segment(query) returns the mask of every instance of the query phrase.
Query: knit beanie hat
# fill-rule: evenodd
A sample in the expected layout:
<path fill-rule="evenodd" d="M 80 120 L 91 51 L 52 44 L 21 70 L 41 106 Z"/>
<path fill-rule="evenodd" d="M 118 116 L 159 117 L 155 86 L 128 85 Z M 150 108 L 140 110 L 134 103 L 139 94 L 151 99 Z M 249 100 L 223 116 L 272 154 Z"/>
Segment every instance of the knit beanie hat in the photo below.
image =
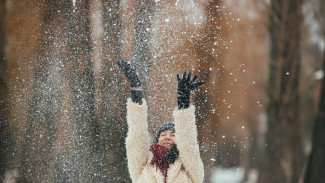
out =
<path fill-rule="evenodd" d="M 175 130 L 174 126 L 175 126 L 174 122 L 169 122 L 165 124 L 161 127 L 159 129 L 157 133 L 156 139 L 155 143 L 158 143 L 159 139 L 161 133 L 167 130 L 170 130 L 175 132 Z"/>

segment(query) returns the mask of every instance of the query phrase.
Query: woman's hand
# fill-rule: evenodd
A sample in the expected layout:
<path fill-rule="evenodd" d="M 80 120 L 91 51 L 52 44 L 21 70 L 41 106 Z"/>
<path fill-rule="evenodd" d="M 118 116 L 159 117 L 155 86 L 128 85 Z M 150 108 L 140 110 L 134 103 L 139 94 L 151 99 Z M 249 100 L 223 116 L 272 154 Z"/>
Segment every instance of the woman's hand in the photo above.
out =
<path fill-rule="evenodd" d="M 118 65 L 122 73 L 126 76 L 130 83 L 130 85 L 132 88 L 141 87 L 141 83 L 140 79 L 136 70 L 136 66 L 134 65 L 133 67 L 129 61 L 122 61 L 124 60 L 117 62 Z"/>
<path fill-rule="evenodd" d="M 133 65 L 132 67 L 129 61 L 122 61 L 124 60 L 117 62 L 118 65 L 122 73 L 126 76 L 130 83 L 131 91 L 131 98 L 134 103 L 142 104 L 142 93 L 141 82 L 137 72 L 136 69 L 135 64 L 133 68 Z"/>
<path fill-rule="evenodd" d="M 192 80 L 191 79 L 191 71 L 186 78 L 186 70 L 183 74 L 183 76 L 182 80 L 179 76 L 179 74 L 177 74 L 178 86 L 177 94 L 178 93 L 180 95 L 189 95 L 192 90 L 193 90 L 204 83 L 204 81 L 196 82 L 195 81 L 198 77 L 199 76 L 195 75 Z"/>
<path fill-rule="evenodd" d="M 189 107 L 189 104 L 190 92 L 196 88 L 204 83 L 204 81 L 196 82 L 194 81 L 196 80 L 198 76 L 195 75 L 192 80 L 191 78 L 191 73 L 190 71 L 187 77 L 186 76 L 187 72 L 185 71 L 183 74 L 182 78 L 181 79 L 178 73 L 177 76 L 178 84 L 178 88 L 177 92 L 180 96 L 176 99 L 178 99 L 178 108 L 180 109 L 184 109 Z"/>

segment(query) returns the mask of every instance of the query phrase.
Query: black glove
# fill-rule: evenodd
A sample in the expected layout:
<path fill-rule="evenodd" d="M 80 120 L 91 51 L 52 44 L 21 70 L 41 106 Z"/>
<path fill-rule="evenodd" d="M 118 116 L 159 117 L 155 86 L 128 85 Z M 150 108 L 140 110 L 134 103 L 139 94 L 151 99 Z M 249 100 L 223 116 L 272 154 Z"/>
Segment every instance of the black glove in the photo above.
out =
<path fill-rule="evenodd" d="M 124 60 L 117 62 L 118 65 L 122 73 L 126 76 L 130 83 L 131 91 L 131 97 L 133 102 L 138 103 L 141 105 L 142 103 L 142 90 L 137 90 L 134 88 L 141 88 L 141 82 L 137 72 L 134 64 L 134 68 L 129 61 L 122 61 Z"/>
<path fill-rule="evenodd" d="M 178 84 L 178 88 L 177 93 L 181 96 L 177 97 L 178 103 L 178 108 L 181 109 L 185 109 L 189 107 L 190 99 L 190 92 L 196 88 L 204 83 L 204 81 L 196 82 L 194 81 L 196 80 L 198 76 L 194 76 L 192 80 L 191 79 L 191 73 L 190 71 L 187 77 L 186 76 L 186 70 L 183 74 L 182 80 L 179 75 L 178 73 L 177 76 Z"/>
<path fill-rule="evenodd" d="M 122 73 L 126 76 L 130 83 L 130 86 L 133 87 L 141 87 L 141 82 L 137 72 L 136 69 L 135 64 L 134 67 L 132 67 L 130 62 L 128 61 L 122 61 L 124 60 L 117 62 L 118 65 Z"/>

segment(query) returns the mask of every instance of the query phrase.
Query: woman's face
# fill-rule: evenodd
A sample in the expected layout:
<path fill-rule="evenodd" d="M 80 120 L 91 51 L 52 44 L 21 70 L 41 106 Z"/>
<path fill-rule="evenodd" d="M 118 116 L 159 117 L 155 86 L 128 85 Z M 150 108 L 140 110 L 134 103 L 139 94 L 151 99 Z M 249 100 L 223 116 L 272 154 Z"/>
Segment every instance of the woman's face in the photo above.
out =
<path fill-rule="evenodd" d="M 171 149 L 173 144 L 175 143 L 175 132 L 171 130 L 167 130 L 163 131 L 160 135 L 160 136 L 158 140 L 158 144 L 164 146 L 169 149 Z"/>

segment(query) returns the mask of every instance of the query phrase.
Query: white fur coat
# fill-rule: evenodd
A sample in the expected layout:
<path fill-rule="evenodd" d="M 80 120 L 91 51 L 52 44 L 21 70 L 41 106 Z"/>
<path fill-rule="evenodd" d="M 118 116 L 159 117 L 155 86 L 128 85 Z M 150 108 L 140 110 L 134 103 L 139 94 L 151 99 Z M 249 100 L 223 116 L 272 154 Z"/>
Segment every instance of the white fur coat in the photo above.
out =
<path fill-rule="evenodd" d="M 160 170 L 155 166 L 149 165 L 154 155 L 149 151 L 148 134 L 147 109 L 148 109 L 146 101 L 144 99 L 142 105 L 137 104 L 128 99 L 127 106 L 127 110 L 128 132 L 126 140 L 126 147 L 129 172 L 133 183 L 164 183 L 164 177 Z M 195 123 L 195 108 L 192 104 L 188 109 L 174 110 L 173 115 L 175 123 L 176 138 L 176 142 L 179 153 L 178 159 L 172 164 L 171 163 L 167 173 L 167 183 L 202 183 L 204 176 L 203 164 L 199 152 L 199 148 L 197 140 L 197 131 Z"/>

